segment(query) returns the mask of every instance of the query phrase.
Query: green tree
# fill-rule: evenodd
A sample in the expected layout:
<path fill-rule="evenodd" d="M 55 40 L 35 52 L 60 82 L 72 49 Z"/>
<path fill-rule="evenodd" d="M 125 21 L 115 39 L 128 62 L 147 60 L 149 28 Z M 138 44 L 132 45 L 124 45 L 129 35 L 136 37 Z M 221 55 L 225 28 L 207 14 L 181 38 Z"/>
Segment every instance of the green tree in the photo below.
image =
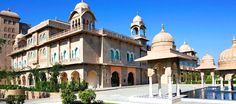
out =
<path fill-rule="evenodd" d="M 96 97 L 96 95 L 94 91 L 90 89 L 87 89 L 83 91 L 78 92 L 80 93 L 78 94 L 80 99 L 81 99 L 82 103 L 86 104 L 90 104 L 95 101 Z"/>
<path fill-rule="evenodd" d="M 59 76 L 59 70 L 64 67 L 60 64 L 55 64 L 49 71 L 48 73 L 51 75 L 50 82 L 50 87 L 51 85 L 50 89 L 51 88 L 50 90 L 56 92 L 60 91 L 59 90 L 59 86 L 57 77 Z"/>
<path fill-rule="evenodd" d="M 69 104 L 73 103 L 76 99 L 77 98 L 75 94 L 73 92 L 73 87 L 71 85 L 73 84 L 68 84 L 66 88 L 62 90 L 62 91 L 61 95 L 62 101 L 63 104 Z"/>

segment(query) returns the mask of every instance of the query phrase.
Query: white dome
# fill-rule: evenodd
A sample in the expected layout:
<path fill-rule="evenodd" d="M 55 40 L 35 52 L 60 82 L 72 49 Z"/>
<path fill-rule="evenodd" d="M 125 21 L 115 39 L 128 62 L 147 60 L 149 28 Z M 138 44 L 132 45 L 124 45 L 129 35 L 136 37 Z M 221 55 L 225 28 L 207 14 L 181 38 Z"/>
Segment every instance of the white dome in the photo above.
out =
<path fill-rule="evenodd" d="M 24 35 L 22 34 L 18 34 L 17 36 L 16 34 L 16 39 L 20 39 L 24 37 Z"/>
<path fill-rule="evenodd" d="M 20 18 L 20 16 L 16 13 L 9 10 L 2 10 L 0 13 L 2 15 L 3 15 L 16 18 Z"/>
<path fill-rule="evenodd" d="M 187 44 L 189 43 L 184 42 L 182 46 L 181 44 L 181 47 L 179 49 L 180 52 L 188 52 L 195 51 Z"/>
<path fill-rule="evenodd" d="M 156 35 L 155 36 L 152 42 L 154 45 L 154 43 L 165 42 L 174 42 L 174 40 L 171 34 L 167 32 L 164 31 L 164 25 L 162 25 L 162 29 L 161 32 L 160 32 Z"/>
<path fill-rule="evenodd" d="M 220 69 L 222 67 L 228 67 L 226 68 L 231 67 L 233 66 L 235 69 L 236 67 L 235 65 L 236 61 L 236 41 L 234 38 L 233 40 L 233 44 L 231 48 L 225 50 L 220 54 L 219 61 L 219 65 Z"/>
<path fill-rule="evenodd" d="M 75 9 L 83 8 L 84 9 L 89 9 L 89 5 L 88 4 L 84 2 L 82 2 L 78 3 L 75 7 Z"/>
<path fill-rule="evenodd" d="M 133 18 L 133 22 L 142 22 L 142 18 L 138 15 L 137 15 Z"/>

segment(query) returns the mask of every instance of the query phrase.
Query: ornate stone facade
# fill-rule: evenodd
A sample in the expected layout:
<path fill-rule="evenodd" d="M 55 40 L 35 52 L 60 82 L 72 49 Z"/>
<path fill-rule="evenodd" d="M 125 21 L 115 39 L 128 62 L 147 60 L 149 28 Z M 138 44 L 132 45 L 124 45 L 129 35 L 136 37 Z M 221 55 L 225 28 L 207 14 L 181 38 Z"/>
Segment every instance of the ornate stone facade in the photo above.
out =
<path fill-rule="evenodd" d="M 148 81 L 146 66 L 146 62 L 134 62 L 134 59 L 146 55 L 147 47 L 147 40 L 145 36 L 145 26 L 143 20 L 133 21 L 131 28 L 141 28 L 144 30 L 142 35 L 137 32 L 130 37 L 104 29 L 95 29 L 96 17 L 90 9 L 89 5 L 84 2 L 79 2 L 69 16 L 69 23 L 64 22 L 57 20 L 46 20 L 35 26 L 29 29 L 27 35 L 18 34 L 15 40 L 14 51 L 10 55 L 12 58 L 12 65 L 13 69 L 21 74 L 16 77 L 15 84 L 30 86 L 34 84 L 31 80 L 33 76 L 30 72 L 31 69 L 37 67 L 40 71 L 44 72 L 48 80 L 49 75 L 45 72 L 51 68 L 54 64 L 59 63 L 65 66 L 60 72 L 59 82 L 65 82 L 82 79 L 88 82 L 90 88 L 99 88 L 115 86 L 134 85 L 147 83 Z M 134 23 L 142 23 L 142 25 L 137 25 Z"/>

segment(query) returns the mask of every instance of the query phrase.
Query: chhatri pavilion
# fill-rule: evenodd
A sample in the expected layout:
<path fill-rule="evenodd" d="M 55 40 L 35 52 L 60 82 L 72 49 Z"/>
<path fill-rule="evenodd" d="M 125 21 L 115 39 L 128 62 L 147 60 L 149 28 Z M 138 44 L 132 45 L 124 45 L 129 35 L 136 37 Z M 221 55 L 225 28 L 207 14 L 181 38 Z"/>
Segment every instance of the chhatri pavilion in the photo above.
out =
<path fill-rule="evenodd" d="M 221 89 L 221 90 L 225 90 L 224 85 L 224 80 L 227 80 L 228 82 L 228 89 L 229 91 L 233 90 L 233 86 L 232 81 L 234 74 L 235 76 L 236 70 L 236 39 L 234 38 L 233 37 L 232 44 L 234 44 L 230 48 L 225 50 L 221 53 L 219 58 L 218 65 L 219 68 L 217 70 L 219 71 L 220 75 L 221 85 L 220 83 Z"/>
<path fill-rule="evenodd" d="M 172 85 L 174 78 L 176 81 L 177 90 L 176 88 L 177 95 L 175 96 L 180 97 L 180 89 L 179 85 L 180 81 L 180 63 L 181 61 L 190 60 L 196 60 L 196 57 L 189 55 L 183 53 L 177 50 L 175 44 L 174 40 L 171 34 L 165 31 L 164 29 L 164 25 L 162 25 L 161 33 L 160 31 L 154 38 L 152 42 L 151 49 L 151 51 L 148 51 L 147 55 L 143 57 L 137 59 L 134 61 L 147 61 L 148 63 L 148 68 L 149 84 L 150 88 L 149 89 L 149 97 L 153 98 L 152 89 L 152 77 L 154 77 L 155 73 L 158 80 L 158 97 L 162 99 L 168 99 L 171 103 L 173 97 L 172 92 Z M 168 97 L 166 98 L 164 94 L 162 94 L 164 87 L 165 89 L 167 85 L 168 87 Z"/>

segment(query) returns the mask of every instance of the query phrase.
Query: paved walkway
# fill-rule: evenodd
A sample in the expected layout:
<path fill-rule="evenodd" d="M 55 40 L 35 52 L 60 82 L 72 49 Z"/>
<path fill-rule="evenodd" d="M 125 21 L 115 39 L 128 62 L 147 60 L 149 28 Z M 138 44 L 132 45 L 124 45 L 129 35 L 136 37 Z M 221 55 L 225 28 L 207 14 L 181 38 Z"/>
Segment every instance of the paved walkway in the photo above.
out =
<path fill-rule="evenodd" d="M 129 97 L 133 96 L 142 95 L 148 95 L 148 85 L 139 85 L 135 86 L 126 86 L 119 88 L 120 87 L 115 88 L 97 89 L 96 93 L 97 95 L 97 100 L 103 100 L 107 102 L 122 103 L 132 104 L 131 102 L 129 103 Z M 40 99 L 32 100 L 26 100 L 25 104 L 61 104 L 61 100 L 60 96 L 56 96 L 56 97 Z M 194 89 L 199 88 L 202 86 L 200 85 L 182 84 L 180 86 L 182 92 L 187 91 Z M 158 85 L 156 84 L 154 84 L 153 87 L 153 92 L 154 94 L 158 94 L 157 87 L 158 89 Z M 164 88 L 162 93 L 165 94 L 167 94 L 167 87 L 163 86 L 163 88 Z M 173 91 L 175 94 L 176 90 L 176 86 L 174 85 L 173 85 Z"/>

